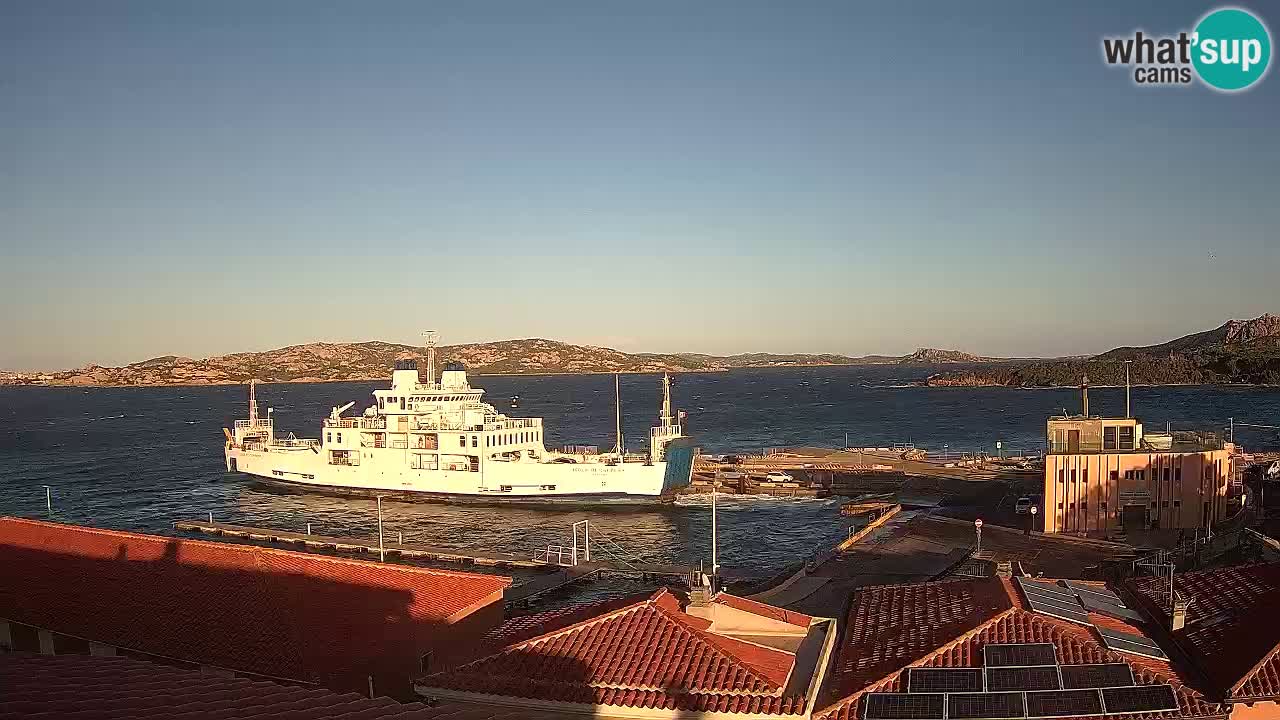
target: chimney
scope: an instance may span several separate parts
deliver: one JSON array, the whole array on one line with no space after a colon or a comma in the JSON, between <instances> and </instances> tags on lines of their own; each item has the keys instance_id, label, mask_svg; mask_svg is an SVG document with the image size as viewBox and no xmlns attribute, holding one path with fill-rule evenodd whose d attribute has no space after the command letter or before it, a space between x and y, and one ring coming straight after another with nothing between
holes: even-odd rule
<instances>
[{"instance_id":1,"label":"chimney","mask_svg":"<svg viewBox=\"0 0 1280 720\"><path fill-rule=\"evenodd\" d=\"M1085 373L1082 378L1081 390L1082 396L1082 415L1087 418L1089 414L1088 390L1089 384L1087 373Z\"/></svg>"},{"instance_id":2,"label":"chimney","mask_svg":"<svg viewBox=\"0 0 1280 720\"><path fill-rule=\"evenodd\" d=\"M1171 619L1171 629L1175 631L1182 630L1185 626L1188 606L1189 604L1188 600L1176 597L1173 601Z\"/></svg>"}]
</instances>

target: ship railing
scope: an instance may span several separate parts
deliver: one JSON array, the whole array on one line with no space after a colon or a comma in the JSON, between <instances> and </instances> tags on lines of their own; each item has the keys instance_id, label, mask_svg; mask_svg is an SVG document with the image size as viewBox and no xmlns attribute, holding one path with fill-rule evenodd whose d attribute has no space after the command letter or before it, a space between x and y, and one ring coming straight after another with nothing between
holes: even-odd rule
<instances>
[{"instance_id":1,"label":"ship railing","mask_svg":"<svg viewBox=\"0 0 1280 720\"><path fill-rule=\"evenodd\" d=\"M233 426L237 429L271 429L273 424L272 419L260 419L258 420L236 420Z\"/></svg>"},{"instance_id":2,"label":"ship railing","mask_svg":"<svg viewBox=\"0 0 1280 720\"><path fill-rule=\"evenodd\" d=\"M329 418L324 419L324 427L329 428L356 428L361 426L361 418L339 418L337 419Z\"/></svg>"},{"instance_id":3,"label":"ship railing","mask_svg":"<svg viewBox=\"0 0 1280 720\"><path fill-rule=\"evenodd\" d=\"M274 443L275 446L292 448L293 447L318 447L321 441L314 439L304 439L290 438L288 439L277 439Z\"/></svg>"}]
</instances>

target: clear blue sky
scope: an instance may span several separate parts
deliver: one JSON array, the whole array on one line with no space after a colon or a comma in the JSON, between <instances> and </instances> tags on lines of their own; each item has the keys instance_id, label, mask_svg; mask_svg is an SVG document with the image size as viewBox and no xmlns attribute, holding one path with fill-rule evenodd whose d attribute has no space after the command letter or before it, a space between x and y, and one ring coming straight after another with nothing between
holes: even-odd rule
<instances>
[{"instance_id":1,"label":"clear blue sky","mask_svg":"<svg viewBox=\"0 0 1280 720\"><path fill-rule=\"evenodd\" d=\"M199 356L319 340L414 340L429 327L449 342L540 336L636 351L902 353L922 345L1004 355L1071 355L1167 338L1280 308L1280 78L1274 70L1251 92L1227 96L1201 88L1136 88L1125 71L1101 63L1102 35L1183 30L1214 5L1202 3L645 2L78 2L0 1L0 368L50 368L130 362L162 354ZM1257 5L1275 36L1280 9Z\"/></svg>"}]
</instances>

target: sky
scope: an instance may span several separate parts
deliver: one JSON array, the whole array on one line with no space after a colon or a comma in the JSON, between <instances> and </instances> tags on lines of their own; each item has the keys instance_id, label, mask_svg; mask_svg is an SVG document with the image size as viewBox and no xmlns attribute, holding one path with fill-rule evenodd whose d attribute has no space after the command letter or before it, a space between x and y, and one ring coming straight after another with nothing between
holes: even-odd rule
<instances>
[{"instance_id":1,"label":"sky","mask_svg":"<svg viewBox=\"0 0 1280 720\"><path fill-rule=\"evenodd\" d=\"M120 364L168 354L197 357L316 341L417 341L430 328L447 344L536 336L634 351L902 353L928 346L1007 356L1059 356L1160 341L1280 308L1279 78L1274 70L1248 92L1227 95L1202 87L1135 87L1129 71L1102 63L1102 36L1187 31L1212 3L603 1L329 2L83 2L0 1L0 369L45 369ZM1280 10L1262 3L1255 8L1276 34Z\"/></svg>"}]
</instances>

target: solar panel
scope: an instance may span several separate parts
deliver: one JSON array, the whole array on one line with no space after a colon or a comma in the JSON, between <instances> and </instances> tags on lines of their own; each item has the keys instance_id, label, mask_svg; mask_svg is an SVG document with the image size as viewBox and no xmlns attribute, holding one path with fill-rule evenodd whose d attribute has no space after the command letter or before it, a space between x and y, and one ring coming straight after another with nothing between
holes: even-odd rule
<instances>
[{"instance_id":1,"label":"solar panel","mask_svg":"<svg viewBox=\"0 0 1280 720\"><path fill-rule=\"evenodd\" d=\"M1027 718L1060 718L1099 715L1103 713L1103 706L1099 690L1070 690L1032 691L1025 693Z\"/></svg>"},{"instance_id":2,"label":"solar panel","mask_svg":"<svg viewBox=\"0 0 1280 720\"><path fill-rule=\"evenodd\" d=\"M1098 596L1081 593L1079 597L1085 608L1090 611L1134 622L1141 622L1143 618L1139 614L1123 605L1106 601Z\"/></svg>"},{"instance_id":3,"label":"solar panel","mask_svg":"<svg viewBox=\"0 0 1280 720\"><path fill-rule=\"evenodd\" d=\"M909 668L908 673L908 693L932 692L981 692L983 688L982 668Z\"/></svg>"},{"instance_id":4,"label":"solar panel","mask_svg":"<svg viewBox=\"0 0 1280 720\"><path fill-rule=\"evenodd\" d=\"M1107 714L1139 713L1178 709L1177 698L1171 685L1164 685L1149 685L1113 688L1106 688L1101 690Z\"/></svg>"},{"instance_id":5,"label":"solar panel","mask_svg":"<svg viewBox=\"0 0 1280 720\"><path fill-rule=\"evenodd\" d=\"M1084 625L1091 625L1087 612L1073 599L1070 604L1056 599L1046 599L1047 597L1028 593L1027 599L1032 611L1054 617Z\"/></svg>"},{"instance_id":6,"label":"solar panel","mask_svg":"<svg viewBox=\"0 0 1280 720\"><path fill-rule=\"evenodd\" d=\"M1032 643L1028 644L989 644L984 647L985 665L989 667L1028 666L1053 665L1057 663L1055 646L1050 643Z\"/></svg>"},{"instance_id":7,"label":"solar panel","mask_svg":"<svg viewBox=\"0 0 1280 720\"><path fill-rule=\"evenodd\" d=\"M1068 589L1079 595L1086 594L1096 596L1105 601L1123 605L1122 601L1115 593L1103 586L1083 584L1077 581L1067 580L1065 582Z\"/></svg>"},{"instance_id":8,"label":"solar panel","mask_svg":"<svg viewBox=\"0 0 1280 720\"><path fill-rule=\"evenodd\" d=\"M1066 665L1060 666L1062 686L1067 689L1096 688L1130 686L1134 684L1132 672L1129 666L1124 663L1106 664Z\"/></svg>"},{"instance_id":9,"label":"solar panel","mask_svg":"<svg viewBox=\"0 0 1280 720\"><path fill-rule=\"evenodd\" d=\"M986 672L986 687L987 691L1043 690L1060 689L1061 685L1056 665L1031 667L996 667L988 668Z\"/></svg>"},{"instance_id":10,"label":"solar panel","mask_svg":"<svg viewBox=\"0 0 1280 720\"><path fill-rule=\"evenodd\" d=\"M953 693L947 695L947 717L954 720L996 720L1025 717L1025 707L1022 692L1001 692L999 693Z\"/></svg>"},{"instance_id":11,"label":"solar panel","mask_svg":"<svg viewBox=\"0 0 1280 720\"><path fill-rule=\"evenodd\" d=\"M1031 592L1052 595L1058 595L1066 600L1075 601L1075 592L1069 588L1050 582L1039 581L1031 580L1019 577L1017 579L1024 592Z\"/></svg>"},{"instance_id":12,"label":"solar panel","mask_svg":"<svg viewBox=\"0 0 1280 720\"><path fill-rule=\"evenodd\" d=\"M1122 652L1158 659L1168 659L1168 657L1154 641L1145 637L1117 631L1105 628L1098 628L1106 646L1110 649Z\"/></svg>"},{"instance_id":13,"label":"solar panel","mask_svg":"<svg viewBox=\"0 0 1280 720\"><path fill-rule=\"evenodd\" d=\"M945 695L940 693L934 694L870 693L864 698L864 720L944 720Z\"/></svg>"}]
</instances>

